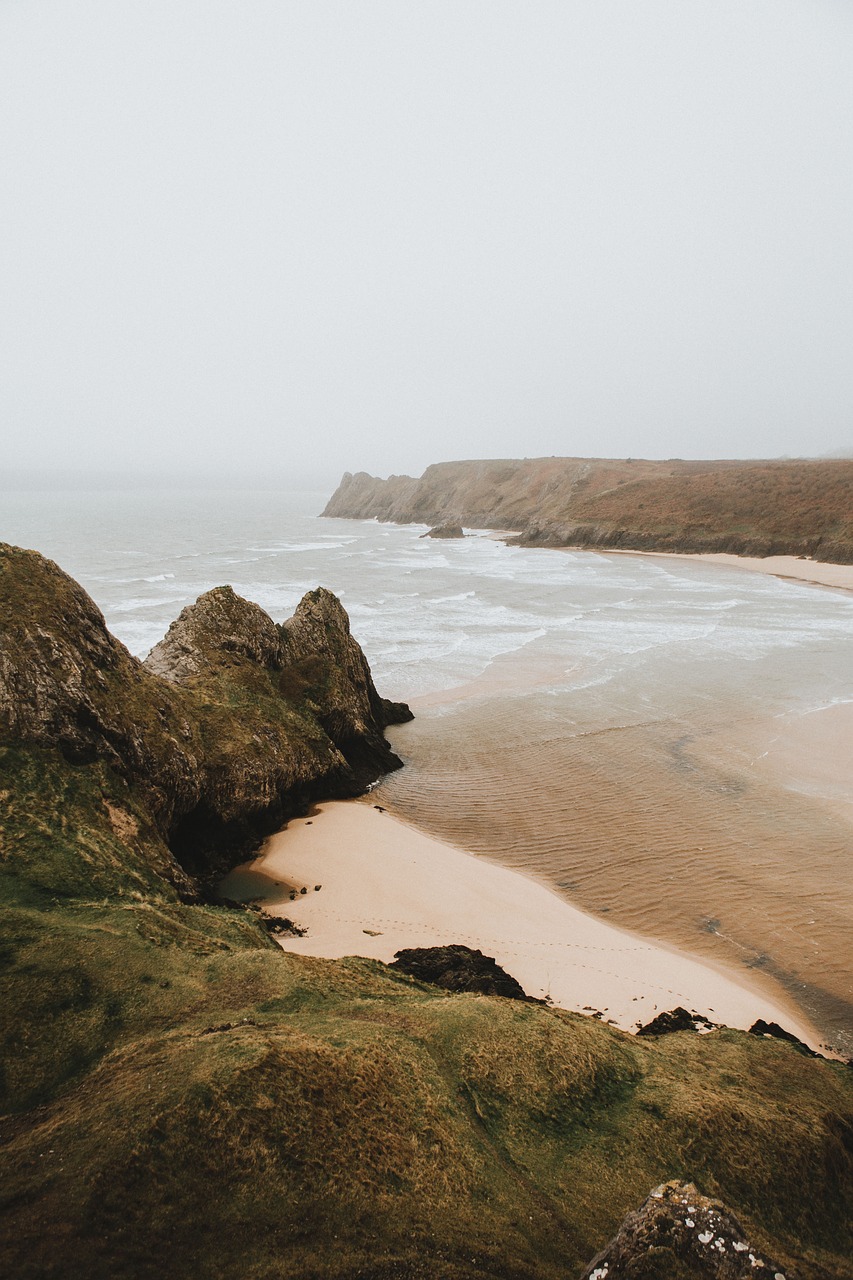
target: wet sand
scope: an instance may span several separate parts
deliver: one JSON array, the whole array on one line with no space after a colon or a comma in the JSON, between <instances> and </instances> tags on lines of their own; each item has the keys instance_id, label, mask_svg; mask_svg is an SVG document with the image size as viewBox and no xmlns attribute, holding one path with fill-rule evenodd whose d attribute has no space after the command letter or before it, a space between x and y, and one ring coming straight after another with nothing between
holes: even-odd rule
<instances>
[{"instance_id":1,"label":"wet sand","mask_svg":"<svg viewBox=\"0 0 853 1280\"><path fill-rule=\"evenodd\" d=\"M746 1029L757 1017L777 1021L817 1048L821 1037L788 1001L771 999L758 986L677 951L630 934L573 907L544 884L428 836L365 801L329 802L268 840L259 857L223 882L223 894L262 901L267 911L289 917L309 930L305 938L282 938L281 946L296 953L334 958L356 954L388 962L403 947L464 943L492 955L533 997L549 998L559 1007L602 1015L603 1019L631 1031L658 1013L680 1005L715 1022Z\"/></svg>"},{"instance_id":2,"label":"wet sand","mask_svg":"<svg viewBox=\"0 0 853 1280\"><path fill-rule=\"evenodd\" d=\"M648 717L626 708L609 692L593 710L585 692L559 692L559 662L531 648L521 655L501 656L474 682L412 702L417 720L390 735L408 768L384 781L377 797L403 819L444 840L540 878L574 905L649 939L660 940L743 975L772 999L791 999L841 1054L853 1055L853 825L853 701L823 706L803 705L798 670L775 665L771 684L757 666L758 688L774 688L774 699L761 703L743 684L744 668L732 679L724 669L684 699L680 687L683 671L648 689ZM843 590L853 589L853 568L787 557L756 558L606 551L599 555L697 561Z\"/></svg>"},{"instance_id":3,"label":"wet sand","mask_svg":"<svg viewBox=\"0 0 853 1280\"><path fill-rule=\"evenodd\" d=\"M790 790L821 801L853 825L853 700L819 709L803 715L778 717L753 738L755 749L751 762L753 770L779 781Z\"/></svg>"},{"instance_id":4,"label":"wet sand","mask_svg":"<svg viewBox=\"0 0 853 1280\"><path fill-rule=\"evenodd\" d=\"M435 836L543 880L569 902L650 940L659 940L738 974L772 1000L791 1000L842 1054L853 1053L853 1003L850 854L853 829L836 801L803 793L775 771L786 755L801 763L806 757L797 742L798 720L790 721L787 746L780 741L762 758L761 752L779 725L738 722L738 707L714 703L716 722L699 724L668 717L588 728L571 722L572 697L533 693L523 698L492 697L416 711L416 721L392 731L393 744L408 767L384 780L375 797L399 816ZM814 716L807 730L820 737L820 716ZM813 767L820 777L819 755L812 755Z\"/></svg>"}]
</instances>

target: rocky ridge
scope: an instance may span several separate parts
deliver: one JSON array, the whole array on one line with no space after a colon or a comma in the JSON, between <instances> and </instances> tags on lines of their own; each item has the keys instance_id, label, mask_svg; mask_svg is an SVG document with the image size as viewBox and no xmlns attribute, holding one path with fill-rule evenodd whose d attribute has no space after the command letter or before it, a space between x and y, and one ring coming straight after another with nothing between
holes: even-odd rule
<instances>
[{"instance_id":1,"label":"rocky ridge","mask_svg":"<svg viewBox=\"0 0 853 1280\"><path fill-rule=\"evenodd\" d=\"M162 865L183 893L195 891L197 877L212 878L315 796L344 797L361 793L370 780L401 765L382 735L386 725L412 717L407 707L379 698L362 651L350 634L347 614L334 596L323 588L308 594L288 621L279 627L260 609L225 586L209 591L185 609L143 664L109 633L99 609L78 584L38 553L2 545L0 549L0 738L56 749L73 765L103 761L144 796L147 809L172 857L164 852Z\"/></svg>"}]
</instances>

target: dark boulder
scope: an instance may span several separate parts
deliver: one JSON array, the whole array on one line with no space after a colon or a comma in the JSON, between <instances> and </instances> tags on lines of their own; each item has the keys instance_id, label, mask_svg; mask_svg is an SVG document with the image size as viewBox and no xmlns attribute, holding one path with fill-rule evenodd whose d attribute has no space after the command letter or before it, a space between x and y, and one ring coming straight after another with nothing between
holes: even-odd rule
<instances>
[{"instance_id":1,"label":"dark boulder","mask_svg":"<svg viewBox=\"0 0 853 1280\"><path fill-rule=\"evenodd\" d=\"M749 1029L749 1033L753 1035L778 1039L786 1041L796 1048L798 1052L811 1057L821 1057L795 1036L774 1022L767 1022L759 1018Z\"/></svg>"},{"instance_id":2,"label":"dark boulder","mask_svg":"<svg viewBox=\"0 0 853 1280\"><path fill-rule=\"evenodd\" d=\"M420 536L423 538L444 539L462 539L465 535L461 525L452 523L447 523L433 527L426 533Z\"/></svg>"},{"instance_id":3,"label":"dark boulder","mask_svg":"<svg viewBox=\"0 0 853 1280\"><path fill-rule=\"evenodd\" d=\"M391 965L422 981L428 982L454 992L472 992L524 1000L528 998L519 983L502 969L493 958L486 956L481 952L460 944L455 945L405 949L397 952Z\"/></svg>"}]
</instances>

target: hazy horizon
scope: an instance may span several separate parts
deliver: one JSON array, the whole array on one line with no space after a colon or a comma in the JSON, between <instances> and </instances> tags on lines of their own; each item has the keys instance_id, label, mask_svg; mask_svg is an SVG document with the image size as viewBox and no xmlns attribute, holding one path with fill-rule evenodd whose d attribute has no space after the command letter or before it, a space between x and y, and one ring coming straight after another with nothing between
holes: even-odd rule
<instances>
[{"instance_id":1,"label":"hazy horizon","mask_svg":"<svg viewBox=\"0 0 853 1280\"><path fill-rule=\"evenodd\" d=\"M345 470L420 475L430 463L469 458L567 456L720 458L813 457L853 452L853 6L832 0L725 0L708 7L663 0L538 0L533 6L494 0L401 5L385 0L255 1L239 8L219 0L80 0L66 7L35 1L0 8L0 100L3 110L0 263L0 414L5 440L2 487L65 476L73 484L168 482L334 486Z\"/></svg>"},{"instance_id":2,"label":"hazy horizon","mask_svg":"<svg viewBox=\"0 0 853 1280\"><path fill-rule=\"evenodd\" d=\"M264 471L216 471L202 472L178 469L155 472L130 467L115 470L38 468L0 469L0 492L35 490L111 490L128 489L151 490L275 490L283 492L302 491L330 496L346 473L368 470L358 465L336 471L306 470L297 475ZM806 456L781 455L774 458L743 458L742 461L817 461L853 457L853 450L836 450L824 455ZM435 458L432 463L515 460L505 456L484 455L479 459ZM418 478L423 472L394 472L386 468L370 473L384 479L393 474L403 474ZM619 455L639 460L642 455ZM540 455L546 457L574 455ZM670 461L684 460L673 456ZM608 457L616 455L585 455Z\"/></svg>"}]
</instances>

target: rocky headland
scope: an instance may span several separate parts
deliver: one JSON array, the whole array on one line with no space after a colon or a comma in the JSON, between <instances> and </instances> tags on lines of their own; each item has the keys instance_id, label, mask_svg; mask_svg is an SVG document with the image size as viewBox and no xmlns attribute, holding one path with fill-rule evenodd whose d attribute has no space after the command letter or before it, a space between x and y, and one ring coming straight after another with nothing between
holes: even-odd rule
<instances>
[{"instance_id":1,"label":"rocky headland","mask_svg":"<svg viewBox=\"0 0 853 1280\"><path fill-rule=\"evenodd\" d=\"M469 527L516 530L519 543L529 545L694 553L723 553L762 557L792 554L837 564L853 564L853 460L686 461L682 460L543 458L539 459L449 462L431 465L419 479L398 475L382 480L364 473L346 474L322 514L328 516L435 525L455 523Z\"/></svg>"},{"instance_id":2,"label":"rocky headland","mask_svg":"<svg viewBox=\"0 0 853 1280\"><path fill-rule=\"evenodd\" d=\"M396 761L381 733L408 711L379 697L341 605L326 591L311 592L281 627L225 586L207 593L183 613L144 664L111 637L95 604L65 573L33 551L0 550L0 995L3 1011L0 1086L0 1268L9 1277L183 1277L410 1280L439 1275L450 1280L561 1280L578 1276L613 1238L591 1275L711 1275L686 1223L690 1204L784 1276L836 1280L853 1276L853 1080L847 1066L806 1056L783 1040L718 1028L636 1038L595 1020L525 1000L484 957L459 946L414 958L413 973L354 956L334 962L281 951L256 911L212 901L209 883L267 832L319 796L352 796ZM660 1184L689 1182L689 1203L621 1222Z\"/></svg>"},{"instance_id":3,"label":"rocky headland","mask_svg":"<svg viewBox=\"0 0 853 1280\"><path fill-rule=\"evenodd\" d=\"M4 618L0 668L0 733L4 739L55 750L70 764L105 764L141 797L162 842L158 866L183 893L198 891L197 877L210 880L316 796L356 796L377 776L401 765L381 733L388 724L411 718L408 708L379 698L361 649L350 634L347 615L333 594L321 588L305 596L293 617L279 627L260 609L224 586L208 592L184 610L143 664L108 632L99 609L78 584L38 553L5 546L0 547L0 603Z\"/></svg>"}]
</instances>

